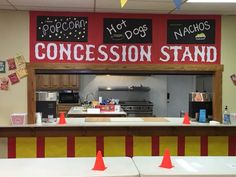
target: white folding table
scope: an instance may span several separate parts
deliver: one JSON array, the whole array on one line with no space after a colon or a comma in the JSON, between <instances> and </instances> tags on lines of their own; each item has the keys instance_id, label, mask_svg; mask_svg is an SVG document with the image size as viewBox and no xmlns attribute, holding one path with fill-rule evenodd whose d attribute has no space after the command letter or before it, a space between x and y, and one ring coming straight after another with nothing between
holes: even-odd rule
<instances>
[{"instance_id":1,"label":"white folding table","mask_svg":"<svg viewBox=\"0 0 236 177\"><path fill-rule=\"evenodd\" d=\"M140 174L140 177L167 177L169 176L174 177L178 177L182 176L189 177L198 176L211 177L215 176L220 177L236 177L236 157L222 156L221 157L217 156L200 156L196 157L184 156L175 156L171 157L172 164L174 167L170 169L164 168L159 167L162 161L163 156L152 156L148 157L140 156L134 156L133 160Z\"/></svg>"},{"instance_id":2,"label":"white folding table","mask_svg":"<svg viewBox=\"0 0 236 177\"><path fill-rule=\"evenodd\" d=\"M0 159L0 176L3 177L89 177L133 177L138 177L139 174L131 158L127 157L103 157L106 168L107 169L103 171L96 171L92 170L95 162L95 158L32 158L10 159Z\"/></svg>"}]
</instances>

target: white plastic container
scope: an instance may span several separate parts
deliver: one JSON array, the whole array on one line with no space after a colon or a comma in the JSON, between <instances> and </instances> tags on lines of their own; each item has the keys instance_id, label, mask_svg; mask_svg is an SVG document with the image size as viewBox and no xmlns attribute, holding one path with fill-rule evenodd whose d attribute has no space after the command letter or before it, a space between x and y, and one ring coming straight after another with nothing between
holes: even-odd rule
<instances>
[{"instance_id":1,"label":"white plastic container","mask_svg":"<svg viewBox=\"0 0 236 177\"><path fill-rule=\"evenodd\" d=\"M103 103L102 102L102 97L99 97L99 104Z\"/></svg>"},{"instance_id":2,"label":"white plastic container","mask_svg":"<svg viewBox=\"0 0 236 177\"><path fill-rule=\"evenodd\" d=\"M42 113L41 112L37 112L35 113L36 117L36 123L37 125L41 125L42 123Z\"/></svg>"},{"instance_id":3,"label":"white plastic container","mask_svg":"<svg viewBox=\"0 0 236 177\"><path fill-rule=\"evenodd\" d=\"M231 113L230 116L230 120L232 125L236 125L236 113Z\"/></svg>"},{"instance_id":4,"label":"white plastic container","mask_svg":"<svg viewBox=\"0 0 236 177\"><path fill-rule=\"evenodd\" d=\"M121 106L119 105L115 105L115 112L120 112L121 110Z\"/></svg>"}]
</instances>

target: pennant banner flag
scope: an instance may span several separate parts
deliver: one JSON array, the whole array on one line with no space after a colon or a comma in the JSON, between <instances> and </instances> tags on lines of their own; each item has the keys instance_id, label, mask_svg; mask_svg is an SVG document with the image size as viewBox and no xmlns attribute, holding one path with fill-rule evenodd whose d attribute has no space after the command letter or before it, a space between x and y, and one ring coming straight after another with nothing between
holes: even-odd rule
<instances>
[{"instance_id":1,"label":"pennant banner flag","mask_svg":"<svg viewBox=\"0 0 236 177\"><path fill-rule=\"evenodd\" d=\"M181 7L182 0L173 0L174 3L176 7L176 9L180 10L180 5Z\"/></svg>"},{"instance_id":2,"label":"pennant banner flag","mask_svg":"<svg viewBox=\"0 0 236 177\"><path fill-rule=\"evenodd\" d=\"M121 6L121 8L123 8L125 4L126 4L128 0L120 0Z\"/></svg>"}]
</instances>

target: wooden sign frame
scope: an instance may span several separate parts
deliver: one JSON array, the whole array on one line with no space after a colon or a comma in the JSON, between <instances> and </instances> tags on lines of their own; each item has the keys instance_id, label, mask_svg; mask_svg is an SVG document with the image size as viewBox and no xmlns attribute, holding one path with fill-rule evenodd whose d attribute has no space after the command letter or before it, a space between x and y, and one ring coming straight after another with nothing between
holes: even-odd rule
<instances>
[{"instance_id":1,"label":"wooden sign frame","mask_svg":"<svg viewBox=\"0 0 236 177\"><path fill-rule=\"evenodd\" d=\"M125 65L117 64L114 68L114 65L108 64L104 65L98 64L70 64L48 63L27 63L28 77L28 123L35 123L36 101L36 71L41 70L53 72L68 73L92 73L97 74L101 73L106 74L112 74L116 73L117 74L121 73L134 74L142 74L146 73L155 74L209 74L213 76L212 89L213 87L213 118L217 121L221 121L222 117L222 77L223 65L171 65L173 64L167 65Z\"/></svg>"}]
</instances>

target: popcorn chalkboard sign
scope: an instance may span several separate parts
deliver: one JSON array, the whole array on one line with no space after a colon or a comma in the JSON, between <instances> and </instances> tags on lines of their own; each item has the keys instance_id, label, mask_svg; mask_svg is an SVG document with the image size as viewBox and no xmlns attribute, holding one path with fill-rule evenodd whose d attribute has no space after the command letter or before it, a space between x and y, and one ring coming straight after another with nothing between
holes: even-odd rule
<instances>
[{"instance_id":1,"label":"popcorn chalkboard sign","mask_svg":"<svg viewBox=\"0 0 236 177\"><path fill-rule=\"evenodd\" d=\"M40 41L55 41L76 42L87 42L88 34L88 18L86 17L81 17L73 16L75 17L69 16L38 16L37 19L37 40Z\"/></svg>"},{"instance_id":2,"label":"popcorn chalkboard sign","mask_svg":"<svg viewBox=\"0 0 236 177\"><path fill-rule=\"evenodd\" d=\"M127 19L105 18L104 21L103 34L104 32L103 38L103 42L112 44L119 43L134 43L132 44L139 43L152 43L152 20L150 19Z\"/></svg>"}]
</instances>

